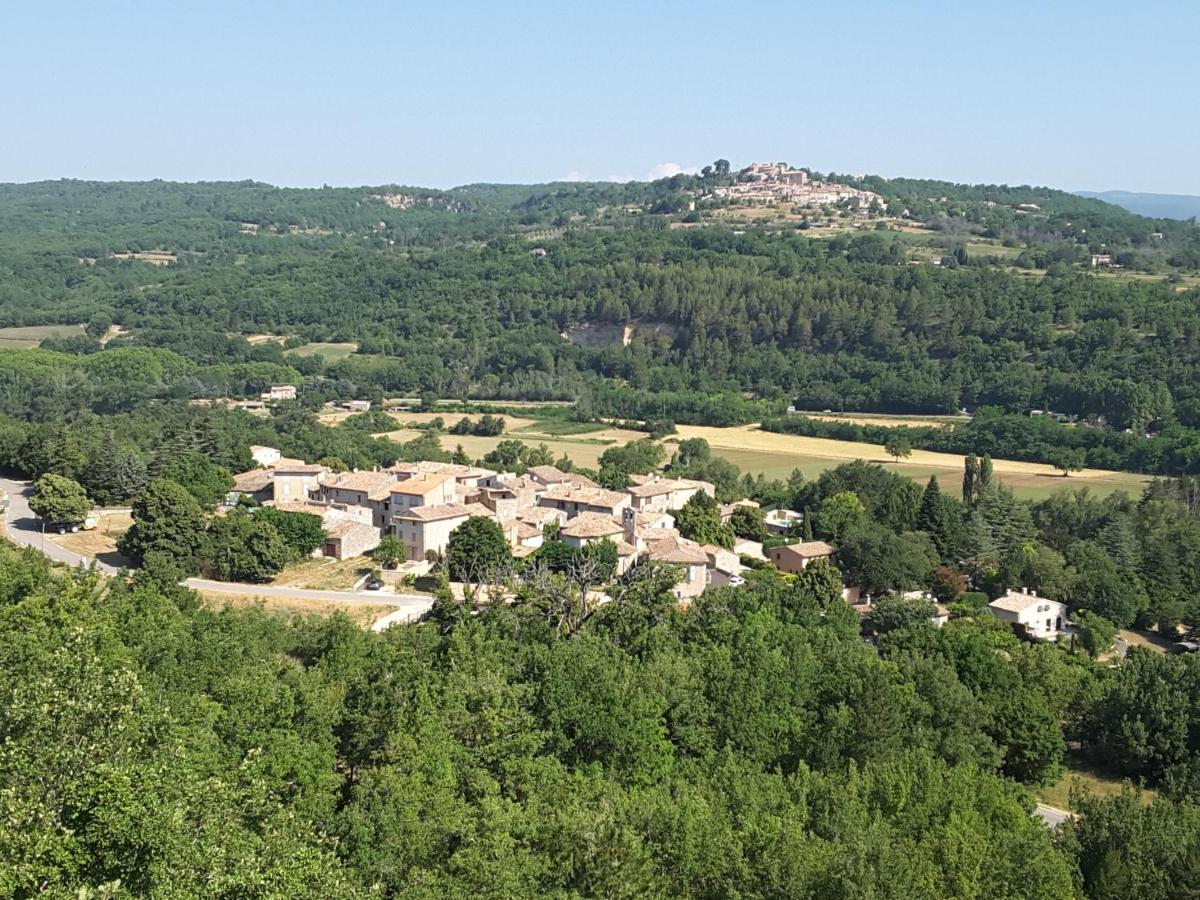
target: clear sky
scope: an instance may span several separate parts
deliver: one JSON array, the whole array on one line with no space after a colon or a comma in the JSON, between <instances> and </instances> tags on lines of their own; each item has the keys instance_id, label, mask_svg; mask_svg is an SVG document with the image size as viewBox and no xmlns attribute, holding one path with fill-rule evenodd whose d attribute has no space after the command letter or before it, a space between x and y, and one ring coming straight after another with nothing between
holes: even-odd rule
<instances>
[{"instance_id":1,"label":"clear sky","mask_svg":"<svg viewBox=\"0 0 1200 900\"><path fill-rule=\"evenodd\" d=\"M254 179L289 185L401 183L442 187L475 181L532 182L568 177L639 178L724 157L740 166L756 160L784 160L820 170L1051 185L1068 189L1120 189L1200 194L1200 0L1019 0L759 2L456 2L213 0L189 3L9 2L0 17L0 182L65 177L105 179Z\"/></svg>"}]
</instances>

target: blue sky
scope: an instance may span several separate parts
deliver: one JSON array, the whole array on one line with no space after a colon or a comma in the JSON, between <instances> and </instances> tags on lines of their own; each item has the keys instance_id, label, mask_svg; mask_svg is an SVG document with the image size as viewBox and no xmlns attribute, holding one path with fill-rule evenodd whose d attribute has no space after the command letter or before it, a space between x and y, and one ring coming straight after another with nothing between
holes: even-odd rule
<instances>
[{"instance_id":1,"label":"blue sky","mask_svg":"<svg viewBox=\"0 0 1200 900\"><path fill-rule=\"evenodd\" d=\"M0 182L65 177L109 179L254 179L289 185L398 183L443 186L476 181L531 182L567 177L642 177L726 157L739 166L759 159L784 160L820 170L1043 184L1070 189L1121 189L1200 194L1200 127L1195 90L1200 83L1200 4L1194 0L991 2L641 2L339 2L72 3L47 1L7 5L0 20Z\"/></svg>"}]
</instances>

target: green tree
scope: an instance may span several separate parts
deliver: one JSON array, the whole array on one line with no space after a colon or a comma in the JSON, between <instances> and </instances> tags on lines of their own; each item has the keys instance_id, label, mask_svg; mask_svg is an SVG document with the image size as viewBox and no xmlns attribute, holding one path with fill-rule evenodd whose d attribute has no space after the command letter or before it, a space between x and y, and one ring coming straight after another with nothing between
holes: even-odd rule
<instances>
[{"instance_id":1,"label":"green tree","mask_svg":"<svg viewBox=\"0 0 1200 900\"><path fill-rule=\"evenodd\" d=\"M1059 448L1054 451L1050 458L1050 463L1066 477L1072 472L1082 471L1085 464L1085 452L1079 448Z\"/></svg>"},{"instance_id":2,"label":"green tree","mask_svg":"<svg viewBox=\"0 0 1200 900\"><path fill-rule=\"evenodd\" d=\"M721 522L720 510L716 500L703 491L698 491L684 505L681 509L673 511L675 526L682 536L701 544L711 544L731 549L735 541L735 535L731 526Z\"/></svg>"},{"instance_id":3,"label":"green tree","mask_svg":"<svg viewBox=\"0 0 1200 900\"><path fill-rule=\"evenodd\" d=\"M897 595L887 595L878 599L873 605L866 620L877 633L884 634L894 630L913 627L930 622L936 611L934 604L927 600L916 598L907 598Z\"/></svg>"},{"instance_id":4,"label":"green tree","mask_svg":"<svg viewBox=\"0 0 1200 900\"><path fill-rule=\"evenodd\" d=\"M817 509L815 516L815 532L823 538L839 543L849 534L861 528L867 521L867 512L859 496L852 492L844 491L825 498Z\"/></svg>"},{"instance_id":5,"label":"green tree","mask_svg":"<svg viewBox=\"0 0 1200 900\"><path fill-rule=\"evenodd\" d=\"M1101 653L1105 652L1111 648L1117 632L1116 627L1109 621L1103 617L1082 608L1074 614L1073 622L1077 629L1080 642L1087 654L1094 659Z\"/></svg>"},{"instance_id":6,"label":"green tree","mask_svg":"<svg viewBox=\"0 0 1200 900\"><path fill-rule=\"evenodd\" d=\"M964 459L964 472L962 484L962 496L963 504L972 505L977 495L979 476L979 463L975 454L971 453Z\"/></svg>"},{"instance_id":7,"label":"green tree","mask_svg":"<svg viewBox=\"0 0 1200 900\"><path fill-rule=\"evenodd\" d=\"M197 567L206 529L205 516L195 498L180 485L165 479L153 479L132 506L133 525L118 541L118 549L136 565L140 565L148 553L154 552L173 560L178 567L189 573L194 572Z\"/></svg>"},{"instance_id":8,"label":"green tree","mask_svg":"<svg viewBox=\"0 0 1200 900\"><path fill-rule=\"evenodd\" d=\"M393 534L387 534L382 537L379 544L371 551L372 558L382 566L389 568L396 568L401 563L408 560L409 554L409 548L400 538Z\"/></svg>"},{"instance_id":9,"label":"green tree","mask_svg":"<svg viewBox=\"0 0 1200 900\"><path fill-rule=\"evenodd\" d=\"M760 508L746 505L736 505L731 514L729 524L737 536L745 539L762 542L767 536L767 530L764 519L764 514Z\"/></svg>"},{"instance_id":10,"label":"green tree","mask_svg":"<svg viewBox=\"0 0 1200 900\"><path fill-rule=\"evenodd\" d=\"M92 508L92 504L82 486L70 479L47 472L35 482L29 505L32 512L47 523L67 523L76 524L82 522Z\"/></svg>"},{"instance_id":11,"label":"green tree","mask_svg":"<svg viewBox=\"0 0 1200 900\"><path fill-rule=\"evenodd\" d=\"M191 452L165 460L160 467L159 477L168 479L182 486L195 498L202 508L211 509L221 502L235 484L228 470L213 463L207 456L199 452Z\"/></svg>"},{"instance_id":12,"label":"green tree","mask_svg":"<svg viewBox=\"0 0 1200 900\"><path fill-rule=\"evenodd\" d=\"M288 549L289 559L294 561L305 559L324 544L327 536L319 516L307 513L285 511L272 507L264 507L255 511L255 517L272 525Z\"/></svg>"},{"instance_id":13,"label":"green tree","mask_svg":"<svg viewBox=\"0 0 1200 900\"><path fill-rule=\"evenodd\" d=\"M447 550L447 564L451 580L476 583L489 580L503 573L511 562L511 552L501 527L492 519L480 516L472 516L451 532Z\"/></svg>"},{"instance_id":14,"label":"green tree","mask_svg":"<svg viewBox=\"0 0 1200 900\"><path fill-rule=\"evenodd\" d=\"M885 451L898 462L902 458L907 458L911 456L912 452L912 445L908 435L895 428L888 436L885 442Z\"/></svg>"},{"instance_id":15,"label":"green tree","mask_svg":"<svg viewBox=\"0 0 1200 900\"><path fill-rule=\"evenodd\" d=\"M289 549L271 521L256 514L250 514L243 510L233 510L226 515L215 517L210 524L203 552L206 564L217 578L227 581L254 583L267 582L280 572L291 556Z\"/></svg>"}]
</instances>

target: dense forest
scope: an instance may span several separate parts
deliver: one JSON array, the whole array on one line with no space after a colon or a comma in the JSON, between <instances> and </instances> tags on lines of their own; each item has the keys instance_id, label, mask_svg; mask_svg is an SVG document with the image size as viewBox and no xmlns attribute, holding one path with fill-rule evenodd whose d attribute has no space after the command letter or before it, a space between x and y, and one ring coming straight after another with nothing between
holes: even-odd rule
<instances>
[{"instance_id":1,"label":"dense forest","mask_svg":"<svg viewBox=\"0 0 1200 900\"><path fill-rule=\"evenodd\" d=\"M677 216L622 212L636 199L649 211L657 194L704 181L679 175L677 186L545 186L546 190L474 186L443 193L402 188L288 190L255 184L100 184L61 182L0 188L0 249L7 273L0 285L0 326L85 322L88 334L46 343L50 349L80 357L134 346L167 349L191 364L168 372L161 393L207 397L280 380L336 380L355 394L432 392L449 397L591 399L596 413L648 418L644 393L659 398L656 414L692 421L727 398L748 394L780 411L790 402L807 409L944 412L990 404L1018 414L1038 407L1105 419L1118 431L1155 423L1200 427L1200 328L1196 292L1161 279L1107 279L1091 273L1082 236L1029 231L1022 243L1031 254L1073 247L1039 277L1020 276L986 258L943 267L905 263L903 234L867 229L816 240L795 229L669 228ZM1010 204L1028 194L1046 209L1036 220L1053 230L1057 216L1088 217L1087 235L1113 246L1158 232L1181 246L1200 232L1189 224L1153 222L1067 193L895 182L864 182L896 202L938 190L960 199L949 220L970 223L974 211L1017 216ZM564 340L575 328L602 324L651 323L662 327L634 329L629 344ZM338 361L288 352L308 341L355 341L358 353ZM163 267L112 254L167 252L175 259ZM527 207L534 199L555 211L553 222L529 222ZM247 343L253 334L278 334L286 343ZM1170 258L1177 274L1196 268L1185 255ZM395 209L379 197L403 197L412 205Z\"/></svg>"},{"instance_id":2,"label":"dense forest","mask_svg":"<svg viewBox=\"0 0 1200 900\"><path fill-rule=\"evenodd\" d=\"M647 566L622 584L615 601L581 622L563 617L562 586L552 581L525 588L519 602L467 617L443 602L428 623L371 634L340 617L288 620L256 611L212 611L149 569L127 582L53 572L38 555L0 548L0 808L0 889L6 896L519 897L1181 897L1198 874L1200 809L1195 803L1200 659L1135 654L1110 671L1054 647L1024 644L986 617L963 616L941 629L897 610L880 618L880 651L861 641L857 619L822 575L793 580L763 571L744 588L710 591L686 615L675 610L669 573ZM1080 822L1055 834L1034 817L1026 785L1055 777L1067 740L1080 740L1095 762L1159 786L1159 798L1145 806L1132 788L1116 798L1080 800Z\"/></svg>"}]
</instances>

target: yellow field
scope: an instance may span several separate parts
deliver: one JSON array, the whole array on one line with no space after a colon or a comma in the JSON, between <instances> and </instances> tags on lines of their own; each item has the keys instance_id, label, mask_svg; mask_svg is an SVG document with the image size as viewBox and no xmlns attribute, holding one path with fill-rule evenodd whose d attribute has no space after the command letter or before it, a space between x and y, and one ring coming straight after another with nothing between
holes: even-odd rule
<instances>
[{"instance_id":1,"label":"yellow field","mask_svg":"<svg viewBox=\"0 0 1200 900\"><path fill-rule=\"evenodd\" d=\"M556 459L565 453L575 465L594 469L600 462L600 454L612 446L637 438L611 439L606 443L587 443L580 440L541 438L536 434L523 432L519 434L504 434L497 438L479 438L469 434L441 434L443 449L452 451L460 444L469 457L477 460L504 440L515 438L531 446L546 444ZM408 442L422 433L410 427L375 436L391 439L398 443ZM614 429L597 433L605 437L618 431ZM641 437L647 437L637 432L627 432Z\"/></svg>"},{"instance_id":2,"label":"yellow field","mask_svg":"<svg viewBox=\"0 0 1200 900\"><path fill-rule=\"evenodd\" d=\"M238 609L258 607L272 613L289 616L300 615L315 615L330 616L340 612L362 627L367 628L374 622L395 610L394 606L384 604L362 603L343 603L322 600L269 598L247 594L200 591L201 596L207 605L215 609L227 607Z\"/></svg>"},{"instance_id":3,"label":"yellow field","mask_svg":"<svg viewBox=\"0 0 1200 900\"><path fill-rule=\"evenodd\" d=\"M893 427L905 426L912 427L924 427L932 425L942 425L970 421L966 416L924 416L863 413L833 413L798 411L797 414L812 419L861 425L877 425Z\"/></svg>"},{"instance_id":4,"label":"yellow field","mask_svg":"<svg viewBox=\"0 0 1200 900\"><path fill-rule=\"evenodd\" d=\"M764 432L756 425L727 428L680 425L679 438L703 437L713 449L748 472L781 477L799 467L808 477L845 462L859 459L886 464L901 474L921 481L936 473L946 491L956 490L963 471L963 458L952 454L915 450L909 458L897 465L880 445ZM1087 486L1101 495L1122 489L1137 495L1149 479L1142 475L1087 469L1066 478L1050 465L1007 460L993 460L994 473L1018 494L1028 497L1041 497L1065 487Z\"/></svg>"},{"instance_id":5,"label":"yellow field","mask_svg":"<svg viewBox=\"0 0 1200 900\"><path fill-rule=\"evenodd\" d=\"M80 324L23 326L0 328L0 348L17 349L29 349L37 347L42 340L48 338L58 339L80 335L84 334L84 326Z\"/></svg>"},{"instance_id":6,"label":"yellow field","mask_svg":"<svg viewBox=\"0 0 1200 900\"><path fill-rule=\"evenodd\" d=\"M309 559L287 565L270 583L275 586L285 586L304 589L349 591L354 589L355 583L374 566L373 562L364 556L343 560L324 557L317 559Z\"/></svg>"}]
</instances>

